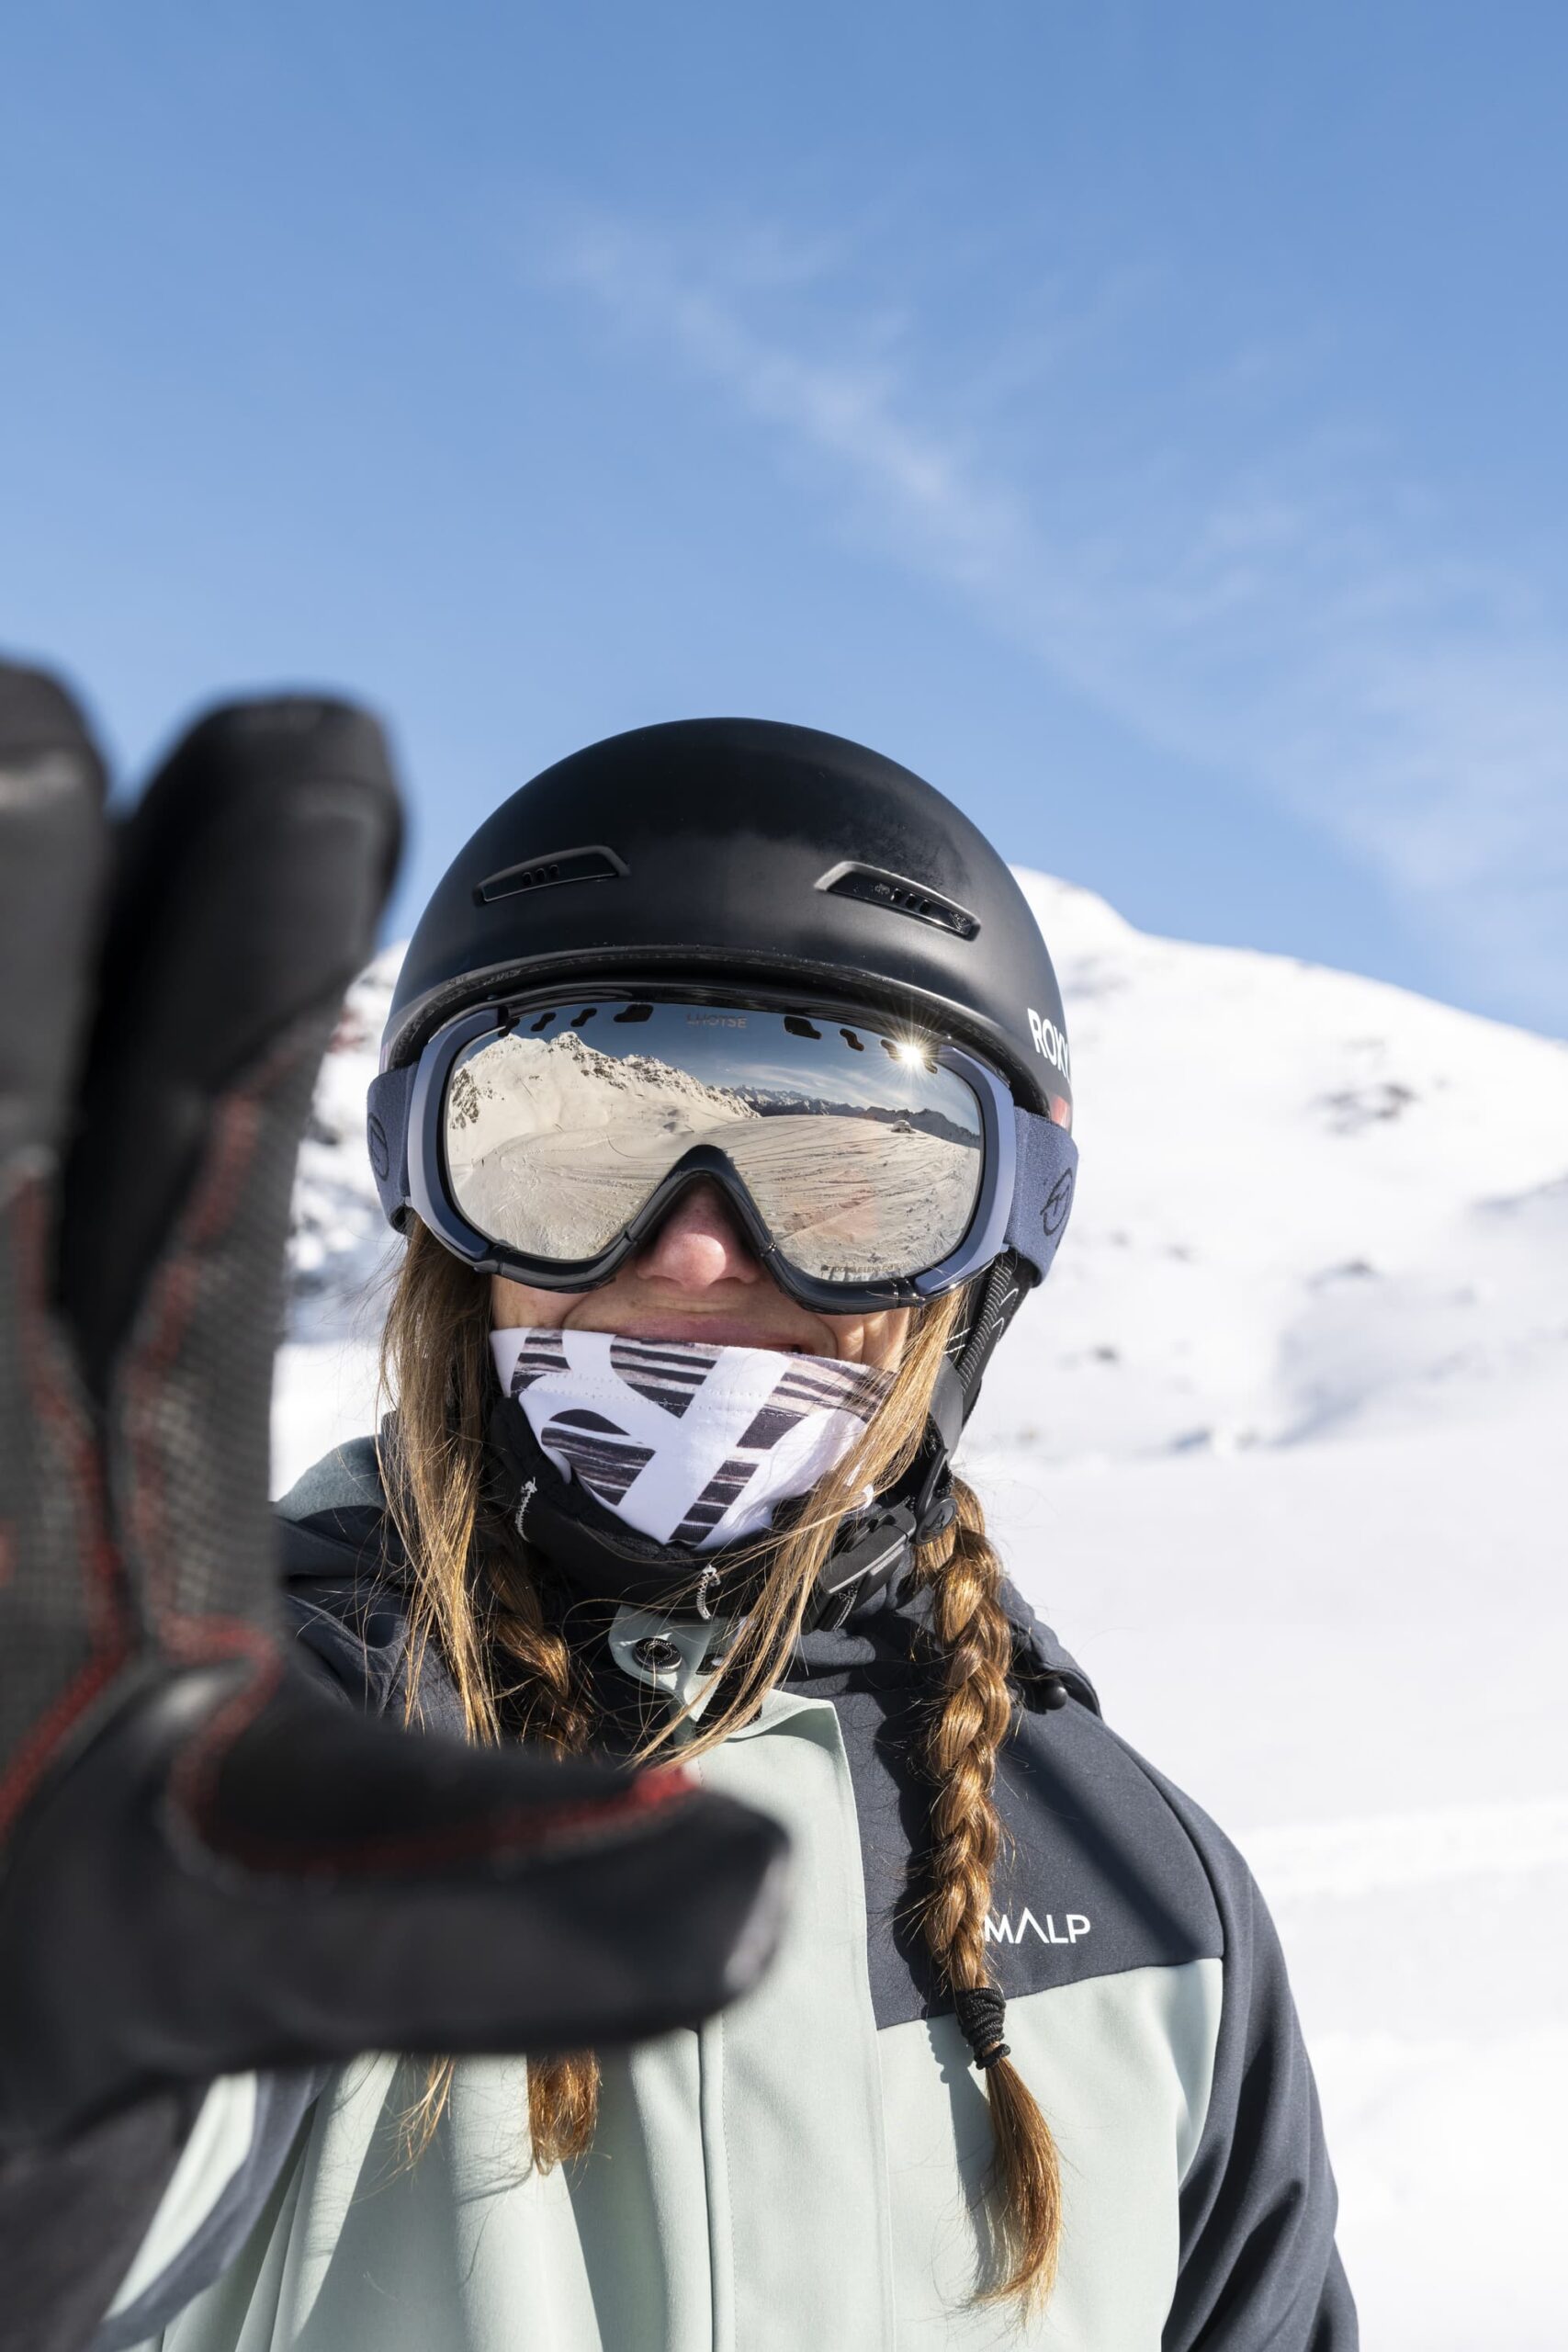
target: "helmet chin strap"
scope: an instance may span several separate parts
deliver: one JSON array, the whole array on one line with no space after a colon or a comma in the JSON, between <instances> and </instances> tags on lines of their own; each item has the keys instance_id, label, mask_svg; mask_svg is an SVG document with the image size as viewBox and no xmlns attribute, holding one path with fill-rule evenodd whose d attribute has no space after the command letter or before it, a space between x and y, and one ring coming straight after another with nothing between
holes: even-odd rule
<instances>
[{"instance_id":1,"label":"helmet chin strap","mask_svg":"<svg viewBox=\"0 0 1568 2352\"><path fill-rule=\"evenodd\" d=\"M489 1454L501 1501L517 1530L584 1599L699 1620L741 1613L755 1603L766 1581L770 1562L757 1537L701 1551L653 1540L633 1529L549 1459L518 1403L502 1396L492 1405L487 1430ZM913 1461L901 1477L863 1510L847 1513L821 1570L804 1620L804 1629L836 1628L894 1584L911 1565L917 1549L953 1524L951 1459L971 1412L988 1361L1031 1284L1028 1271L1011 1252L1004 1252L979 1280L972 1306L951 1340L935 1381L924 1432ZM774 1532L787 1529L790 1506L775 1513Z\"/></svg>"}]
</instances>

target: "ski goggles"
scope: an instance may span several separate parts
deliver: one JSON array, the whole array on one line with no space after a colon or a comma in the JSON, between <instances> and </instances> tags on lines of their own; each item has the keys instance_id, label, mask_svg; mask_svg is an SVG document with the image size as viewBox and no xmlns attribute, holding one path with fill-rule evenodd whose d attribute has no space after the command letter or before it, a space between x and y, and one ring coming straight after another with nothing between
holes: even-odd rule
<instances>
[{"instance_id":1,"label":"ski goggles","mask_svg":"<svg viewBox=\"0 0 1568 2352\"><path fill-rule=\"evenodd\" d=\"M396 1224L409 1209L472 1265L545 1288L584 1290L607 1281L652 1233L679 1193L705 1179L725 1193L758 1256L791 1296L828 1312L917 1302L955 1288L1010 1247L1043 1276L1066 1220L1077 1153L1066 1129L1016 1105L1003 1080L980 1057L910 1023L796 1001L615 989L568 995L558 990L467 1009L433 1035L413 1064L382 1072L370 1088L369 1151L384 1208Z\"/></svg>"}]
</instances>

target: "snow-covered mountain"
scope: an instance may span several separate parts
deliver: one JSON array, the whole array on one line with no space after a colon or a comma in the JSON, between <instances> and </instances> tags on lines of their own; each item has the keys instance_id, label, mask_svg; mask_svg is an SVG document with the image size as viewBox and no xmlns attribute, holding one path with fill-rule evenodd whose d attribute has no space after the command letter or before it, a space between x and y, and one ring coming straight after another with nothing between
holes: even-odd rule
<instances>
[{"instance_id":1,"label":"snow-covered mountain","mask_svg":"<svg viewBox=\"0 0 1568 2352\"><path fill-rule=\"evenodd\" d=\"M1408 1427L1506 1408L1519 1386L1568 1378L1568 1047L1363 978L1270 956L1152 939L1134 932L1097 898L1039 876L1021 876L1057 961L1073 1042L1082 1169L1073 1226L1047 1289L1021 1319L982 1425L989 1441L1023 1440L1055 1459L1300 1442L1320 1432Z\"/></svg>"}]
</instances>

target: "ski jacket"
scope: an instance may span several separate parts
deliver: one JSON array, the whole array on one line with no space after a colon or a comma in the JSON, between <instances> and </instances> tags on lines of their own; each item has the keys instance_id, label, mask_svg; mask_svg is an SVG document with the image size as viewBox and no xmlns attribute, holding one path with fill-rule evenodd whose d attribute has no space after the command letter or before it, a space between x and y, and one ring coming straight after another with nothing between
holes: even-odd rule
<instances>
[{"instance_id":1,"label":"ski jacket","mask_svg":"<svg viewBox=\"0 0 1568 2352\"><path fill-rule=\"evenodd\" d=\"M923 1853L930 1797L912 1759L933 1686L918 1604L885 1599L835 1631L811 1634L756 1721L700 1760L703 1778L781 1818L795 1841L794 1898L784 1948L760 1990L704 2027L604 2059L599 2126L588 2158L541 2176L529 2167L524 2061L460 2061L438 2135L411 2165L399 2124L424 2086L423 2064L375 2055L325 2075L246 2076L215 2084L94 2352L828 2352L1029 2346L1090 2352L1354 2352L1355 2314L1334 2246L1335 2197L1312 2080L1276 1937L1243 1860L1213 1823L1106 1726L1088 1679L1010 1591L1018 1708L999 1764L997 1800L1006 1833L987 1934L1013 2059L1047 2116L1062 2157L1066 2221L1059 2280L1043 2318L976 2301L979 2194L991 2148L986 2093L910 1918L911 1864ZM303 1657L341 1696L401 1713L408 1670L406 1594L368 1439L339 1450L303 1478L281 1505L289 1602ZM416 1695L423 1720L459 1727L455 1691L429 1657Z\"/></svg>"}]
</instances>

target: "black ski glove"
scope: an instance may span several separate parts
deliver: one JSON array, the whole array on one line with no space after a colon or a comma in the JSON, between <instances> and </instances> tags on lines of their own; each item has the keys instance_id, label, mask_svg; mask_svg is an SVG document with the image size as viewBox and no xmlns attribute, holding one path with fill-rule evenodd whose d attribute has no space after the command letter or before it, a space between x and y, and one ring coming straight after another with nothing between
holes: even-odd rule
<instances>
[{"instance_id":1,"label":"black ski glove","mask_svg":"<svg viewBox=\"0 0 1568 2352\"><path fill-rule=\"evenodd\" d=\"M364 712L321 697L275 699L217 709L184 738L122 828L105 829L100 763L76 709L48 676L0 666L0 2153L39 2149L158 2091L251 2066L340 2058L367 2048L507 2052L607 2044L697 2020L750 1985L766 1962L779 1922L784 1838L774 1825L671 1772L646 1775L412 1735L337 1706L294 1678L281 1645L267 1487L268 1404L293 1167L317 1065L348 983L367 955L398 849L400 811L380 730Z\"/></svg>"}]
</instances>

